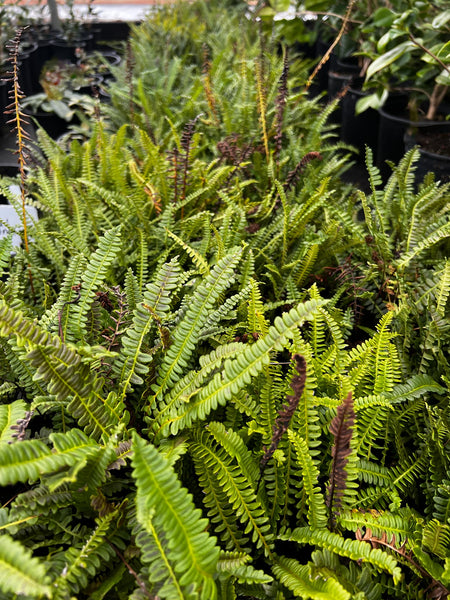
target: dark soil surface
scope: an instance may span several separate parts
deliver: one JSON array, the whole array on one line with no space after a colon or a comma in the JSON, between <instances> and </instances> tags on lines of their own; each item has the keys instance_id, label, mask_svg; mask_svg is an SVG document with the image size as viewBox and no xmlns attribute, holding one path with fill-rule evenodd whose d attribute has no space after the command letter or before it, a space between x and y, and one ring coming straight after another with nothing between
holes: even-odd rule
<instances>
[{"instance_id":1,"label":"dark soil surface","mask_svg":"<svg viewBox=\"0 0 450 600\"><path fill-rule=\"evenodd\" d=\"M420 147L429 152L445 156L450 156L450 131L438 132L424 129L423 131L419 130L416 136L416 140Z\"/></svg>"}]
</instances>

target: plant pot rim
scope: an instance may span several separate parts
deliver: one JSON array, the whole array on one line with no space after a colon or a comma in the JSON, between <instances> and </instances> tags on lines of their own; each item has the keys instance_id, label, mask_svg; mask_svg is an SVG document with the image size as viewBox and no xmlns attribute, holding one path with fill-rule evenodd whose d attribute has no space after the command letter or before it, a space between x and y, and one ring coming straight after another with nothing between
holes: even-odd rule
<instances>
[{"instance_id":1,"label":"plant pot rim","mask_svg":"<svg viewBox=\"0 0 450 600\"><path fill-rule=\"evenodd\" d=\"M382 106L381 108L377 109L381 116L386 117L395 121L403 124L408 126L421 127L432 127L450 125L450 120L445 120L441 121L437 120L427 120L423 119L418 121L413 121L408 118L404 116L400 116L388 110L384 110Z\"/></svg>"},{"instance_id":2,"label":"plant pot rim","mask_svg":"<svg viewBox=\"0 0 450 600\"><path fill-rule=\"evenodd\" d=\"M418 148L421 153L437 161L441 161L450 163L450 154L439 154L426 149L422 146L420 144L414 135L406 130L404 137L405 148L409 148L415 146ZM450 133L450 121L448 124Z\"/></svg>"}]
</instances>

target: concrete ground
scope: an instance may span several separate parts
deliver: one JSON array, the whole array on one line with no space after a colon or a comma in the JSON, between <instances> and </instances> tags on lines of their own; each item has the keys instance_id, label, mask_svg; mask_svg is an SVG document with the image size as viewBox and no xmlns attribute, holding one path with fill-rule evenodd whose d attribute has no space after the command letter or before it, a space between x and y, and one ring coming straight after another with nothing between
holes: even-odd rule
<instances>
[{"instance_id":1,"label":"concrete ground","mask_svg":"<svg viewBox=\"0 0 450 600\"><path fill-rule=\"evenodd\" d=\"M85 18L88 11L89 4L93 13L93 19L99 21L134 21L141 20L144 15L158 5L166 4L172 0L129 0L125 3L124 0L94 0L90 2L87 0L75 0L75 13L81 18ZM39 14L45 16L49 15L45 0L20 0L18 3L34 10ZM64 18L67 11L64 1L58 1L58 8L61 18ZM4 4L17 4L17 0L5 0Z\"/></svg>"}]
</instances>

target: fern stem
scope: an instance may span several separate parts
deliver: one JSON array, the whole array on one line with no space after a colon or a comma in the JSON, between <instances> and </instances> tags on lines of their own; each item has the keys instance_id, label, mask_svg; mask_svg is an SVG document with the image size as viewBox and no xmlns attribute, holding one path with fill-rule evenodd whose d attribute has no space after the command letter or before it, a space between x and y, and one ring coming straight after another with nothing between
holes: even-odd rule
<instances>
[{"instance_id":1,"label":"fern stem","mask_svg":"<svg viewBox=\"0 0 450 600\"><path fill-rule=\"evenodd\" d=\"M347 25L356 0L350 0L339 32L335 39L331 45L321 59L306 83L306 90L310 87L315 77L322 67L329 59L332 52L339 42L346 30Z\"/></svg>"},{"instance_id":2,"label":"fern stem","mask_svg":"<svg viewBox=\"0 0 450 600\"><path fill-rule=\"evenodd\" d=\"M125 558L115 545L105 538L107 542L114 551L118 557L125 566L130 574L134 577L140 589L145 596L151 600L155 600L155 597L147 590L144 582L139 576L136 572L126 560Z\"/></svg>"},{"instance_id":3,"label":"fern stem","mask_svg":"<svg viewBox=\"0 0 450 600\"><path fill-rule=\"evenodd\" d=\"M15 130L17 137L17 152L19 165L20 187L22 211L22 215L23 237L25 250L27 255L29 254L29 245L27 223L25 186L25 170L26 163L25 156L26 140L29 138L23 127L28 124L21 110L20 102L24 95L21 90L19 82L19 76L18 55L20 42L24 28L20 28L17 32L15 37L9 47L12 66L12 71L10 74L13 85L11 92L11 103L7 108L6 113L12 112L14 116L11 122L15 123ZM31 265L28 261L28 270L31 290L33 298L35 298L35 294L31 269Z\"/></svg>"}]
</instances>

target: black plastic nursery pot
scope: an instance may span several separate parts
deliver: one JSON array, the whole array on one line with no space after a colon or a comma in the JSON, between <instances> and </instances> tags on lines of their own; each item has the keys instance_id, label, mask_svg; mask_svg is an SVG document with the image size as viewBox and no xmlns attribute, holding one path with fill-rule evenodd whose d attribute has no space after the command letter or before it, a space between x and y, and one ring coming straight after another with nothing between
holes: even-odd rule
<instances>
[{"instance_id":1,"label":"black plastic nursery pot","mask_svg":"<svg viewBox=\"0 0 450 600\"><path fill-rule=\"evenodd\" d=\"M24 110L24 112L29 118L30 122L36 121L38 125L44 129L53 139L57 138L67 131L68 131L69 125L79 123L79 119L75 117L69 122L53 113L42 111L28 111Z\"/></svg>"},{"instance_id":2,"label":"black plastic nursery pot","mask_svg":"<svg viewBox=\"0 0 450 600\"><path fill-rule=\"evenodd\" d=\"M5 112L8 106L10 106L12 101L10 93L11 93L13 86L11 79L2 79L2 75L0 73L0 136L4 135L10 131L12 126L7 122L14 116Z\"/></svg>"},{"instance_id":3,"label":"black plastic nursery pot","mask_svg":"<svg viewBox=\"0 0 450 600\"><path fill-rule=\"evenodd\" d=\"M114 75L110 72L109 67L117 67L121 62L121 56L112 50L104 49L102 50L97 50L92 53L88 53L77 61L77 65L81 67L84 65L89 65L89 60L96 57L97 53L101 55L106 64L105 67L101 66L97 69L91 65L92 74L100 76L103 82L114 80Z\"/></svg>"},{"instance_id":4,"label":"black plastic nursery pot","mask_svg":"<svg viewBox=\"0 0 450 600\"><path fill-rule=\"evenodd\" d=\"M349 87L353 80L353 75L346 73L342 73L335 71L328 71L328 97L333 100L340 96L340 94L344 93L345 88ZM341 109L342 100L340 100L336 109L330 117L331 121L340 125L342 120L342 107Z\"/></svg>"},{"instance_id":5,"label":"black plastic nursery pot","mask_svg":"<svg viewBox=\"0 0 450 600\"><path fill-rule=\"evenodd\" d=\"M51 59L54 48L51 43L55 38L51 33L40 32L37 38L37 47L30 55L29 60L30 66L33 76L33 83L34 89L33 93L38 93L41 89L39 82L39 77L43 66L47 61Z\"/></svg>"},{"instance_id":6,"label":"black plastic nursery pot","mask_svg":"<svg viewBox=\"0 0 450 600\"><path fill-rule=\"evenodd\" d=\"M416 138L410 132L424 130L429 134L433 131L439 133L445 130L450 134L450 121L412 121L404 116L404 113L398 110L398 105L402 102L401 98L393 109L391 104L386 108L379 109L379 115L378 144L376 164L380 170L383 179L385 182L391 173L391 169L386 163L386 161L398 162L407 150L416 144ZM419 163L418 169L422 169L421 163L429 165L433 163L432 156L436 154L431 151L423 149ZM440 173L444 174L441 168L448 170L448 165L440 166L443 161L439 159L435 164ZM424 166L428 171L433 169L428 166ZM432 155L426 158L425 153ZM442 158L442 155L437 154L435 155Z\"/></svg>"},{"instance_id":7,"label":"black plastic nursery pot","mask_svg":"<svg viewBox=\"0 0 450 600\"><path fill-rule=\"evenodd\" d=\"M52 58L56 58L59 60L67 60L74 63L78 60L80 53L83 49L87 49L92 39L91 34L85 34L87 35L74 40L67 40L60 38L54 38L51 42L52 51L51 49Z\"/></svg>"},{"instance_id":8,"label":"black plastic nursery pot","mask_svg":"<svg viewBox=\"0 0 450 600\"><path fill-rule=\"evenodd\" d=\"M379 121L379 116L378 112L370 108L357 115L355 111L357 101L366 95L366 93L356 88L350 88L345 95L342 100L341 139L347 143L357 148L361 159L364 160L365 151L365 147L368 146L372 149L375 157L377 152Z\"/></svg>"},{"instance_id":9,"label":"black plastic nursery pot","mask_svg":"<svg viewBox=\"0 0 450 600\"><path fill-rule=\"evenodd\" d=\"M21 66L19 74L20 83L22 92L26 95L30 95L36 93L36 81L33 57L34 54L38 48L38 44L35 42L28 42L22 46L18 56Z\"/></svg>"},{"instance_id":10,"label":"black plastic nursery pot","mask_svg":"<svg viewBox=\"0 0 450 600\"><path fill-rule=\"evenodd\" d=\"M443 123L436 123L429 125L425 125L418 128L411 128L407 130L404 136L404 142L405 150L409 150L416 145L419 151L420 156L415 175L417 183L420 183L428 172L434 172L436 180L439 180L444 183L450 182L450 154L440 154L429 150L425 147L435 138L435 142L430 147L442 145L444 149L450 147L450 121Z\"/></svg>"},{"instance_id":11,"label":"black plastic nursery pot","mask_svg":"<svg viewBox=\"0 0 450 600\"><path fill-rule=\"evenodd\" d=\"M114 22L98 22L92 27L93 41L92 49L101 49L105 47L105 42L118 42L127 40L130 34L131 28L131 23L122 21L118 21ZM133 22L133 24L138 24L138 22Z\"/></svg>"},{"instance_id":12,"label":"black plastic nursery pot","mask_svg":"<svg viewBox=\"0 0 450 600\"><path fill-rule=\"evenodd\" d=\"M329 58L325 63L323 63L314 80L312 88L313 95L328 91L328 72L334 68L336 59L336 55L332 52ZM315 54L319 61L321 60L328 50L331 44L318 39L315 46Z\"/></svg>"},{"instance_id":13,"label":"black plastic nursery pot","mask_svg":"<svg viewBox=\"0 0 450 600\"><path fill-rule=\"evenodd\" d=\"M353 85L359 80L358 76L360 69L356 61L349 57L350 58L340 59L335 58L333 62L333 66L328 69L328 97L332 100L346 94L345 90ZM331 121L341 124L342 120L342 99L341 99L337 108L331 115Z\"/></svg>"},{"instance_id":14,"label":"black plastic nursery pot","mask_svg":"<svg viewBox=\"0 0 450 600\"><path fill-rule=\"evenodd\" d=\"M408 127L411 126L411 121L392 112L383 108L379 110L379 119L378 142L376 163L380 171L384 181L389 177L391 170L385 162L388 161L398 162L404 154L405 150L404 140L404 136Z\"/></svg>"}]
</instances>

